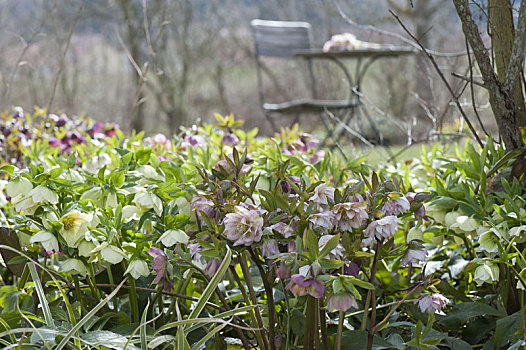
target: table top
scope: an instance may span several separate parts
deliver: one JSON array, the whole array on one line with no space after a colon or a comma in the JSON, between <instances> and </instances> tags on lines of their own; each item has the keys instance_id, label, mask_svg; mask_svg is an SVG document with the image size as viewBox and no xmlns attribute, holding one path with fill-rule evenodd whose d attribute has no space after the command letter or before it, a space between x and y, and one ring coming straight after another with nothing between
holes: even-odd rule
<instances>
[{"instance_id":1,"label":"table top","mask_svg":"<svg viewBox=\"0 0 526 350\"><path fill-rule=\"evenodd\" d=\"M411 47L406 47L387 45L383 45L381 46L344 51L330 51L326 52L321 49L314 49L300 50L295 53L295 56L307 58L364 58L387 57L392 57L415 54L419 51Z\"/></svg>"}]
</instances>

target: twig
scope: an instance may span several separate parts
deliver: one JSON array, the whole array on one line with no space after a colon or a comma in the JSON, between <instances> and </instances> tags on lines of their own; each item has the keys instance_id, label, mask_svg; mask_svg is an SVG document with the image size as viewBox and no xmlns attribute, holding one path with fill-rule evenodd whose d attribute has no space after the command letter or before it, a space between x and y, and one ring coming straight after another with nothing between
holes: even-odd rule
<instances>
[{"instance_id":1,"label":"twig","mask_svg":"<svg viewBox=\"0 0 526 350\"><path fill-rule=\"evenodd\" d=\"M8 81L6 83L6 89L3 93L2 100L6 100L9 94L11 85L12 84L20 66L23 58L28 50L30 48L35 37L39 34L49 18L51 17L51 13L56 9L58 1L56 0L55 1L50 11L46 14L39 27L31 36L27 41L22 37L20 37L21 41L25 44L25 46L17 60L13 71L10 76Z\"/></svg>"},{"instance_id":2,"label":"twig","mask_svg":"<svg viewBox=\"0 0 526 350\"><path fill-rule=\"evenodd\" d=\"M471 77L468 77L464 75L454 72L452 72L451 75L455 77L470 83L472 82L472 84L485 88L487 88L485 84L483 82L471 79Z\"/></svg>"},{"instance_id":3,"label":"twig","mask_svg":"<svg viewBox=\"0 0 526 350\"><path fill-rule=\"evenodd\" d=\"M477 134L472 124L463 109L459 101L452 88L439 67L434 58L425 48L421 43L407 28L398 16L393 12L389 11L398 22L407 34L419 45L422 50L430 60L433 65L452 96L455 103L461 114L480 146L483 147L483 144L480 138Z\"/></svg>"},{"instance_id":4,"label":"twig","mask_svg":"<svg viewBox=\"0 0 526 350\"><path fill-rule=\"evenodd\" d=\"M50 113L58 84L58 82L64 68L65 58L70 46L71 39L77 25L86 0L83 0L76 14L73 24L69 33L66 41L66 45L64 50L60 61L59 68L55 76L53 84L51 96L46 109L48 114Z\"/></svg>"},{"instance_id":5,"label":"twig","mask_svg":"<svg viewBox=\"0 0 526 350\"><path fill-rule=\"evenodd\" d=\"M434 50L430 50L415 44L414 42L408 39L403 36L393 32L381 29L371 25L367 25L359 24L355 22L349 17L345 13L340 6L336 0L332 0L332 1L341 17L350 24L356 27L376 32L382 35L393 37L409 45L426 53L434 56L445 57L451 57L464 56L466 52L448 53L444 53Z\"/></svg>"}]
</instances>

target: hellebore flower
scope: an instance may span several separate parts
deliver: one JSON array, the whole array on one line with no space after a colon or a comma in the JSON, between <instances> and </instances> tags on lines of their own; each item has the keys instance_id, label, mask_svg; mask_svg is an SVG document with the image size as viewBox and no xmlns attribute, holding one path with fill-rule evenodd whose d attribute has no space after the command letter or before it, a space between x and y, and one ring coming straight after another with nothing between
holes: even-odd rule
<instances>
[{"instance_id":1,"label":"hellebore flower","mask_svg":"<svg viewBox=\"0 0 526 350\"><path fill-rule=\"evenodd\" d=\"M59 250L59 244L57 239L51 232L43 230L38 232L30 238L30 242L33 243L37 243L37 242L41 243L46 252L58 252Z\"/></svg>"},{"instance_id":2,"label":"hellebore flower","mask_svg":"<svg viewBox=\"0 0 526 350\"><path fill-rule=\"evenodd\" d=\"M156 146L158 145L170 150L172 146L171 141L163 134L159 133L149 139L148 141L150 146Z\"/></svg>"},{"instance_id":3,"label":"hellebore flower","mask_svg":"<svg viewBox=\"0 0 526 350\"><path fill-rule=\"evenodd\" d=\"M334 205L332 209L336 222L337 228L342 231L346 231L350 232L354 229L360 228L368 217L368 215L364 203L358 202L348 202Z\"/></svg>"},{"instance_id":4,"label":"hellebore flower","mask_svg":"<svg viewBox=\"0 0 526 350\"><path fill-rule=\"evenodd\" d=\"M329 255L330 259L339 259L343 257L345 250L342 244L338 242L338 244L335 248L330 251L328 255ZM321 248L325 246L328 242L328 241L334 237L334 235L325 235L321 237L320 236L318 243L319 248L321 251Z\"/></svg>"},{"instance_id":5,"label":"hellebore flower","mask_svg":"<svg viewBox=\"0 0 526 350\"><path fill-rule=\"evenodd\" d=\"M78 251L80 256L87 257L91 257L91 251L96 248L96 246L93 242L85 240L82 240L78 245Z\"/></svg>"},{"instance_id":6,"label":"hellebore flower","mask_svg":"<svg viewBox=\"0 0 526 350\"><path fill-rule=\"evenodd\" d=\"M353 307L358 309L359 307L354 297L346 293L339 293L337 294L332 294L328 297L327 302L327 307L329 311L337 310L344 312Z\"/></svg>"},{"instance_id":7,"label":"hellebore flower","mask_svg":"<svg viewBox=\"0 0 526 350\"><path fill-rule=\"evenodd\" d=\"M398 224L402 222L395 216L387 216L381 219L371 222L365 230L365 234L366 238L362 242L362 246L370 246L373 242L373 238L376 238L378 241L389 238L389 236L394 235L398 227Z\"/></svg>"},{"instance_id":8,"label":"hellebore flower","mask_svg":"<svg viewBox=\"0 0 526 350\"><path fill-rule=\"evenodd\" d=\"M475 270L473 279L479 287L484 283L490 283L495 282L499 280L499 268L496 264L488 262L486 264L478 266Z\"/></svg>"},{"instance_id":9,"label":"hellebore flower","mask_svg":"<svg viewBox=\"0 0 526 350\"><path fill-rule=\"evenodd\" d=\"M133 205L127 205L122 208L122 219L124 223L127 223L133 220L140 220L141 216L141 211L137 206Z\"/></svg>"},{"instance_id":10,"label":"hellebore flower","mask_svg":"<svg viewBox=\"0 0 526 350\"><path fill-rule=\"evenodd\" d=\"M154 194L149 192L136 193L133 201L141 210L145 212L149 210L149 209L153 209L158 216L162 215L163 208L161 199Z\"/></svg>"},{"instance_id":11,"label":"hellebore flower","mask_svg":"<svg viewBox=\"0 0 526 350\"><path fill-rule=\"evenodd\" d=\"M73 210L61 217L59 221L63 226L60 232L66 243L69 247L76 248L80 240L84 237L87 230L87 226L89 222L93 219L93 214L89 214L83 213L77 210Z\"/></svg>"},{"instance_id":12,"label":"hellebore flower","mask_svg":"<svg viewBox=\"0 0 526 350\"><path fill-rule=\"evenodd\" d=\"M418 305L420 309L423 313L434 313L438 311L442 310L449 301L449 300L442 295L438 293L432 294L426 294L422 295L414 301L419 304Z\"/></svg>"},{"instance_id":13,"label":"hellebore flower","mask_svg":"<svg viewBox=\"0 0 526 350\"><path fill-rule=\"evenodd\" d=\"M153 282L157 285L163 277L165 277L167 270L167 263L168 259L164 251L160 249L155 247L148 248L148 254L154 258L153 265L153 269L157 274L157 275Z\"/></svg>"},{"instance_id":14,"label":"hellebore flower","mask_svg":"<svg viewBox=\"0 0 526 350\"><path fill-rule=\"evenodd\" d=\"M176 230L168 230L161 236L157 242L162 242L164 246L169 247L173 246L177 243L187 244L189 240L189 239L188 235L183 231L178 229Z\"/></svg>"},{"instance_id":15,"label":"hellebore flower","mask_svg":"<svg viewBox=\"0 0 526 350\"><path fill-rule=\"evenodd\" d=\"M139 259L133 259L129 264L127 269L124 274L129 274L135 279L137 279L142 276L146 277L149 275L150 271L149 271L147 263L143 260Z\"/></svg>"},{"instance_id":16,"label":"hellebore flower","mask_svg":"<svg viewBox=\"0 0 526 350\"><path fill-rule=\"evenodd\" d=\"M410 206L410 204L408 200L405 196L401 196L401 197L387 201L382 208L382 211L387 215L392 215L397 216L402 214L409 210Z\"/></svg>"},{"instance_id":17,"label":"hellebore flower","mask_svg":"<svg viewBox=\"0 0 526 350\"><path fill-rule=\"evenodd\" d=\"M479 240L479 245L480 243L479 249L483 250L490 253L499 251L498 250L498 242L500 241L500 237L497 230L495 228L487 229L489 228L484 228L485 232L480 233ZM481 230L476 230L479 231Z\"/></svg>"},{"instance_id":18,"label":"hellebore flower","mask_svg":"<svg viewBox=\"0 0 526 350\"><path fill-rule=\"evenodd\" d=\"M57 204L58 202L58 198L57 194L47 187L42 185L40 185L30 191L29 194L35 204L40 203L44 203Z\"/></svg>"},{"instance_id":19,"label":"hellebore flower","mask_svg":"<svg viewBox=\"0 0 526 350\"><path fill-rule=\"evenodd\" d=\"M266 258L268 258L272 256L280 254L279 248L276 240L272 239L264 242L262 248L262 256Z\"/></svg>"},{"instance_id":20,"label":"hellebore flower","mask_svg":"<svg viewBox=\"0 0 526 350\"><path fill-rule=\"evenodd\" d=\"M276 271L276 276L281 279L284 280L290 278L291 274L291 271L289 267L282 261L280 261L280 264L277 270Z\"/></svg>"},{"instance_id":21,"label":"hellebore flower","mask_svg":"<svg viewBox=\"0 0 526 350\"><path fill-rule=\"evenodd\" d=\"M125 257L125 253L119 248L113 245L111 245L107 242L103 242L103 243L94 249L93 249L91 253L95 253L100 252L103 260L107 261L111 264L116 264L121 262Z\"/></svg>"},{"instance_id":22,"label":"hellebore flower","mask_svg":"<svg viewBox=\"0 0 526 350\"><path fill-rule=\"evenodd\" d=\"M9 181L6 188L7 195L12 198L13 198L19 195L19 194L26 195L33 189L33 185L32 185L31 181L24 177L20 176L16 181Z\"/></svg>"},{"instance_id":23,"label":"hellebore flower","mask_svg":"<svg viewBox=\"0 0 526 350\"><path fill-rule=\"evenodd\" d=\"M303 276L299 274L292 275L291 280L287 286L286 289L290 290L296 297L303 296L308 294L316 298L322 298L325 290L325 286L324 282L316 280L315 278L311 278L307 279Z\"/></svg>"},{"instance_id":24,"label":"hellebore flower","mask_svg":"<svg viewBox=\"0 0 526 350\"><path fill-rule=\"evenodd\" d=\"M426 214L426 216L433 218L436 222L441 224L445 224L445 218L446 214L445 210L431 203L432 204L426 204L425 208Z\"/></svg>"},{"instance_id":25,"label":"hellebore flower","mask_svg":"<svg viewBox=\"0 0 526 350\"><path fill-rule=\"evenodd\" d=\"M311 226L313 229L317 227L322 227L328 230L331 230L334 226L335 219L334 214L330 211L325 211L320 213L312 214L308 217L308 221L310 222Z\"/></svg>"},{"instance_id":26,"label":"hellebore flower","mask_svg":"<svg viewBox=\"0 0 526 350\"><path fill-rule=\"evenodd\" d=\"M314 191L314 195L308 199L313 202L318 207L324 208L328 208L329 203L334 203L334 193L335 189L327 184L323 183L316 187Z\"/></svg>"},{"instance_id":27,"label":"hellebore flower","mask_svg":"<svg viewBox=\"0 0 526 350\"><path fill-rule=\"evenodd\" d=\"M255 242L260 242L262 235L263 219L260 215L258 210L249 210L239 206L235 207L236 212L227 214L224 220L225 227L224 234L226 238L234 242L234 246L242 245L249 246Z\"/></svg>"},{"instance_id":28,"label":"hellebore flower","mask_svg":"<svg viewBox=\"0 0 526 350\"><path fill-rule=\"evenodd\" d=\"M509 236L512 237L516 237L515 241L519 243L521 243L525 241L526 237L524 234L526 231L526 225L521 225L523 226L513 227L509 230Z\"/></svg>"},{"instance_id":29,"label":"hellebore flower","mask_svg":"<svg viewBox=\"0 0 526 350\"><path fill-rule=\"evenodd\" d=\"M284 238L288 238L291 237L294 232L294 230L290 224L287 224L283 222L279 222L275 224L270 226L269 227L269 228L276 231L281 234Z\"/></svg>"},{"instance_id":30,"label":"hellebore flower","mask_svg":"<svg viewBox=\"0 0 526 350\"><path fill-rule=\"evenodd\" d=\"M239 143L239 139L237 135L233 133L228 133L224 135L221 141L222 144L225 145L235 145Z\"/></svg>"},{"instance_id":31,"label":"hellebore flower","mask_svg":"<svg viewBox=\"0 0 526 350\"><path fill-rule=\"evenodd\" d=\"M411 262L411 264L415 264L425 260L425 259L428 254L427 250L422 248L423 249L407 249L400 261L403 266L408 266Z\"/></svg>"},{"instance_id":32,"label":"hellebore flower","mask_svg":"<svg viewBox=\"0 0 526 350\"><path fill-rule=\"evenodd\" d=\"M469 233L474 231L480 226L476 220L467 216L466 216L461 215L456 217L455 223L452 224L448 227L458 233Z\"/></svg>"},{"instance_id":33,"label":"hellebore flower","mask_svg":"<svg viewBox=\"0 0 526 350\"><path fill-rule=\"evenodd\" d=\"M408 231L406 238L406 242L409 242L414 240L418 240L423 241L423 232L421 228L417 226L415 226Z\"/></svg>"},{"instance_id":34,"label":"hellebore flower","mask_svg":"<svg viewBox=\"0 0 526 350\"><path fill-rule=\"evenodd\" d=\"M206 223L201 216L201 212L205 213L207 216L211 218L214 214L215 213L213 201L210 200L203 196L194 196L192 200L191 206L196 212L196 216L200 221L201 225L205 225Z\"/></svg>"},{"instance_id":35,"label":"hellebore flower","mask_svg":"<svg viewBox=\"0 0 526 350\"><path fill-rule=\"evenodd\" d=\"M221 260L214 258L212 258L207 264L204 270L205 274L209 277L213 277L217 272L221 264Z\"/></svg>"},{"instance_id":36,"label":"hellebore flower","mask_svg":"<svg viewBox=\"0 0 526 350\"><path fill-rule=\"evenodd\" d=\"M60 271L65 272L67 272L73 274L79 274L83 276L86 276L88 272L84 264L81 260L70 258L72 259L68 259L62 263L60 267Z\"/></svg>"}]
</instances>

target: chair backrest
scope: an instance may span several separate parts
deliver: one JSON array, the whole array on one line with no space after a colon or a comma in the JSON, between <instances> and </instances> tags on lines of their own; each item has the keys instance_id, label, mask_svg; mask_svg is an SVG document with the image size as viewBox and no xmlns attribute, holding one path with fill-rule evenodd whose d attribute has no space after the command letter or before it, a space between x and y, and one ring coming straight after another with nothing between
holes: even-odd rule
<instances>
[{"instance_id":1,"label":"chair backrest","mask_svg":"<svg viewBox=\"0 0 526 350\"><path fill-rule=\"evenodd\" d=\"M271 21L255 19L251 21L251 25L255 42L255 48L256 56L289 57L293 56L298 51L312 48L312 35L311 26L308 22L278 21Z\"/></svg>"}]
</instances>

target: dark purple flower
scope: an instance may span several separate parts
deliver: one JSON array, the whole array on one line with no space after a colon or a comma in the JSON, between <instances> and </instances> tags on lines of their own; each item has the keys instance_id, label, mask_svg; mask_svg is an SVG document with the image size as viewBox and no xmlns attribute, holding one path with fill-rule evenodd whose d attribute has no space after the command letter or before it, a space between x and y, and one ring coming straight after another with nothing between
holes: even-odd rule
<instances>
[{"instance_id":1,"label":"dark purple flower","mask_svg":"<svg viewBox=\"0 0 526 350\"><path fill-rule=\"evenodd\" d=\"M233 133L228 133L224 135L221 141L222 144L227 145L235 145L239 143L239 139L237 135Z\"/></svg>"},{"instance_id":2,"label":"dark purple flower","mask_svg":"<svg viewBox=\"0 0 526 350\"><path fill-rule=\"evenodd\" d=\"M272 256L280 254L279 248L277 242L278 241L271 239L273 240L268 240L263 243L262 250L262 256L266 258L270 258Z\"/></svg>"},{"instance_id":3,"label":"dark purple flower","mask_svg":"<svg viewBox=\"0 0 526 350\"><path fill-rule=\"evenodd\" d=\"M297 194L296 193L293 188L288 181L283 180L280 184L282 189L283 193L293 194ZM299 187L301 181L299 177L294 176L290 176L288 179L289 181L293 183Z\"/></svg>"},{"instance_id":4,"label":"dark purple flower","mask_svg":"<svg viewBox=\"0 0 526 350\"><path fill-rule=\"evenodd\" d=\"M54 147L59 147L61 144L61 140L55 137L50 137L48 141L49 146Z\"/></svg>"},{"instance_id":5,"label":"dark purple flower","mask_svg":"<svg viewBox=\"0 0 526 350\"><path fill-rule=\"evenodd\" d=\"M277 270L276 271L276 276L281 279L284 280L290 278L291 274L291 271L289 267L282 261L281 261L279 266Z\"/></svg>"},{"instance_id":6,"label":"dark purple flower","mask_svg":"<svg viewBox=\"0 0 526 350\"><path fill-rule=\"evenodd\" d=\"M55 124L57 127L61 127L65 125L69 120L69 119L66 115L62 114L57 120Z\"/></svg>"},{"instance_id":7,"label":"dark purple flower","mask_svg":"<svg viewBox=\"0 0 526 350\"><path fill-rule=\"evenodd\" d=\"M360 271L361 259L356 259L344 265L344 273L345 275L357 277Z\"/></svg>"},{"instance_id":8,"label":"dark purple flower","mask_svg":"<svg viewBox=\"0 0 526 350\"><path fill-rule=\"evenodd\" d=\"M207 264L204 271L207 276L209 277L213 277L217 272L221 264L221 260L214 258L207 263Z\"/></svg>"},{"instance_id":9,"label":"dark purple flower","mask_svg":"<svg viewBox=\"0 0 526 350\"><path fill-rule=\"evenodd\" d=\"M307 279L303 276L299 274L292 275L290 283L287 285L286 289L290 290L295 296L304 296L308 294L316 298L322 298L325 290L325 283L321 281L316 280L315 278L311 278Z\"/></svg>"}]
</instances>

